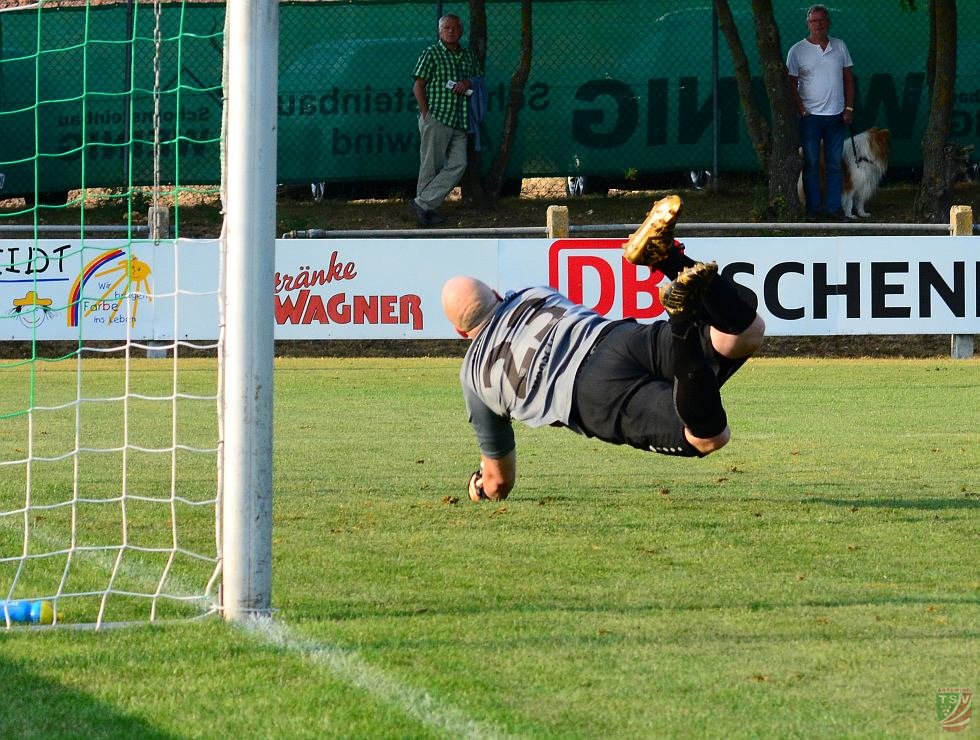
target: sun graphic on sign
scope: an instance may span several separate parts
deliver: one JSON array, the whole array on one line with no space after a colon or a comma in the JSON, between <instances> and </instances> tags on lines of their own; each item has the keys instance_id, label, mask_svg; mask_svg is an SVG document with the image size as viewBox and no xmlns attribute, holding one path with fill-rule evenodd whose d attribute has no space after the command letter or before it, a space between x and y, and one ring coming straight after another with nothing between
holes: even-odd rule
<instances>
[{"instance_id":1,"label":"sun graphic on sign","mask_svg":"<svg viewBox=\"0 0 980 740\"><path fill-rule=\"evenodd\" d=\"M121 248L115 248L100 254L86 264L72 285L68 295L67 326L78 327L82 309L90 302L83 297L85 287L91 285L98 276L117 276L115 282L110 285L108 281L100 281L99 291L106 288L99 299L90 304L84 315L88 316L95 311L107 310L105 304L107 299L115 306L110 321L117 315L120 302L126 298L132 298L134 314L129 320L130 324L135 321L135 312L142 297L152 301L152 295L149 288L150 265L128 254ZM138 291L142 288L143 293L128 293L134 285ZM121 292L116 289L125 282L125 291ZM115 296L108 298L115 290Z\"/></svg>"},{"instance_id":2,"label":"sun graphic on sign","mask_svg":"<svg viewBox=\"0 0 980 740\"><path fill-rule=\"evenodd\" d=\"M117 263L114 267L94 273L93 277L98 277L114 275L118 273L118 278L100 297L96 303L86 312L86 316L92 313L99 302L103 301L119 286L125 281L125 287L119 294L124 297L133 294L133 312L130 321L135 325L139 303L141 296L145 296L148 300L152 301L148 280L151 270L149 265L135 257L130 256ZM114 319L119 309L120 301L113 310L109 318L109 324ZM131 288L135 288L135 292L131 293Z\"/></svg>"}]
</instances>

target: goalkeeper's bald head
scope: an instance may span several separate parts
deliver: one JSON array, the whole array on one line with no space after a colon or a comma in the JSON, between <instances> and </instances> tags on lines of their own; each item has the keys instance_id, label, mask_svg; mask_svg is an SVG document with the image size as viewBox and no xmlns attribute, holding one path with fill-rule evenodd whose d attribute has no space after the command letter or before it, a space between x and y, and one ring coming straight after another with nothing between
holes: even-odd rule
<instances>
[{"instance_id":1,"label":"goalkeeper's bald head","mask_svg":"<svg viewBox=\"0 0 980 740\"><path fill-rule=\"evenodd\" d=\"M445 282L442 292L442 304L444 312L459 333L468 338L473 338L487 323L501 301L500 296L490 286L475 278L464 276L456 276Z\"/></svg>"}]
</instances>

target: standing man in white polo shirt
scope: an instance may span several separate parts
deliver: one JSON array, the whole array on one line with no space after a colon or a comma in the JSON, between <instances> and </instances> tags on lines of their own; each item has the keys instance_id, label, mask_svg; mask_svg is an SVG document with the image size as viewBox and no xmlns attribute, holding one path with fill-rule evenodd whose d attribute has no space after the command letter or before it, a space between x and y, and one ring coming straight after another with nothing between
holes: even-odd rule
<instances>
[{"instance_id":1,"label":"standing man in white polo shirt","mask_svg":"<svg viewBox=\"0 0 980 740\"><path fill-rule=\"evenodd\" d=\"M799 131L804 160L803 179L807 220L843 220L841 199L843 175L842 168L843 145L847 128L853 121L855 87L852 71L853 62L846 45L841 39L828 36L831 23L828 8L823 5L812 5L807 12L808 36L790 48L787 59L788 76L799 114ZM821 141L825 151L826 187L821 201L819 161Z\"/></svg>"}]
</instances>

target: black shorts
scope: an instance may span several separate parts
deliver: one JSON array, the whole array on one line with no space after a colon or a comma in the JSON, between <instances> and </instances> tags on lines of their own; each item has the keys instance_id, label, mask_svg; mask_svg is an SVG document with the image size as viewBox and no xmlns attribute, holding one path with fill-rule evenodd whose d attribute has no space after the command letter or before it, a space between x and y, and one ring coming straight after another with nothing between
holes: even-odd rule
<instances>
[{"instance_id":1,"label":"black shorts","mask_svg":"<svg viewBox=\"0 0 980 740\"><path fill-rule=\"evenodd\" d=\"M573 398L573 423L588 436L615 444L626 444L640 449L685 456L701 456L685 438L684 425L676 411L673 398L673 378L671 374L673 343L668 321L640 324L632 320L622 320L605 333L581 367L575 384ZM718 355L711 346L709 326L702 327L702 344L707 359L721 386L744 363L745 359L733 360Z\"/></svg>"}]
</instances>

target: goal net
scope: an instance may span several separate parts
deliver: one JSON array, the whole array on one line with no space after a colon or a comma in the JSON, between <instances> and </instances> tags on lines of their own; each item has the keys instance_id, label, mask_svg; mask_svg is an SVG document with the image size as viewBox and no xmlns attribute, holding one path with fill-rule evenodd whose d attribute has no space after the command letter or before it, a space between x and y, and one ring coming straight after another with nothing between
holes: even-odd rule
<instances>
[{"instance_id":1,"label":"goal net","mask_svg":"<svg viewBox=\"0 0 980 740\"><path fill-rule=\"evenodd\" d=\"M222 512L225 366L237 360L224 345L225 259L219 240L183 239L220 229L220 200L223 100L224 6L189 3L50 3L0 10L0 216L0 540L0 629L16 625L22 602L50 602L54 623L94 624L194 617L221 610L223 563Z\"/></svg>"}]
</instances>

